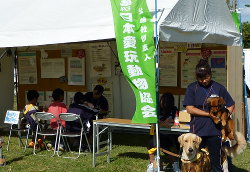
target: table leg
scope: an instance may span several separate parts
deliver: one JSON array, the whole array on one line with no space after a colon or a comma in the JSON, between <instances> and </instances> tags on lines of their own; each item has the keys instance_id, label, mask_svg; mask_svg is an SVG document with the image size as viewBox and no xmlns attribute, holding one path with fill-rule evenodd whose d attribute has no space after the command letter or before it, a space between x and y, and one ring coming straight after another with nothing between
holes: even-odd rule
<instances>
[{"instance_id":1,"label":"table leg","mask_svg":"<svg viewBox=\"0 0 250 172\"><path fill-rule=\"evenodd\" d=\"M96 126L97 126L94 122L93 124L93 143L92 147L93 151L92 149L93 153L92 166L95 167L95 159L96 161L95 157L96 149L95 151L96 147L96 136L97 138L96 130Z\"/></svg>"},{"instance_id":2,"label":"table leg","mask_svg":"<svg viewBox=\"0 0 250 172\"><path fill-rule=\"evenodd\" d=\"M107 162L110 163L110 154L112 146L111 144L112 140L111 142L112 137L111 134L112 136L111 127L108 127L108 141L107 145L108 147L108 151Z\"/></svg>"},{"instance_id":3,"label":"table leg","mask_svg":"<svg viewBox=\"0 0 250 172\"><path fill-rule=\"evenodd\" d=\"M99 126L100 125L96 124L96 133L97 137L96 138L97 152L98 154L100 151L100 137L99 130Z\"/></svg>"}]
</instances>

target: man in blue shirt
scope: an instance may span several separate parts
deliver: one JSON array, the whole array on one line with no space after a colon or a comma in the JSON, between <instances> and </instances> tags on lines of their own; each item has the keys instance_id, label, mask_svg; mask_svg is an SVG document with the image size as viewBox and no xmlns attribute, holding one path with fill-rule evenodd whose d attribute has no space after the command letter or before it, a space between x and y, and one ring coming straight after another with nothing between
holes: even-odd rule
<instances>
[{"instance_id":1,"label":"man in blue shirt","mask_svg":"<svg viewBox=\"0 0 250 172\"><path fill-rule=\"evenodd\" d=\"M184 101L183 105L191 115L190 128L190 132L196 134L202 138L202 145L208 148L210 156L212 171L217 172L222 171L221 160L221 147L222 143L221 134L221 126L214 123L210 117L208 108L207 103L207 99L212 95L216 95L223 98L226 102L226 106L230 113L231 114L235 107L235 103L230 95L227 91L225 87L218 83L210 79L212 76L210 67L206 60L202 59L196 66L196 72L195 70L197 81L192 83L187 87Z\"/></svg>"}]
</instances>

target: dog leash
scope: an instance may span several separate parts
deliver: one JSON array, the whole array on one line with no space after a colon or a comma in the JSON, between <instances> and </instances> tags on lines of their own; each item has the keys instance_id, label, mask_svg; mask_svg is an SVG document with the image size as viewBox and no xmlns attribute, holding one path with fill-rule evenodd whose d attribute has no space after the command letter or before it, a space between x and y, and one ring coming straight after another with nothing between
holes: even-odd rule
<instances>
[{"instance_id":1,"label":"dog leash","mask_svg":"<svg viewBox=\"0 0 250 172\"><path fill-rule=\"evenodd\" d=\"M180 155L174 153L169 151L162 148L160 150L163 152L172 156L174 156L178 158L180 158Z\"/></svg>"}]
</instances>

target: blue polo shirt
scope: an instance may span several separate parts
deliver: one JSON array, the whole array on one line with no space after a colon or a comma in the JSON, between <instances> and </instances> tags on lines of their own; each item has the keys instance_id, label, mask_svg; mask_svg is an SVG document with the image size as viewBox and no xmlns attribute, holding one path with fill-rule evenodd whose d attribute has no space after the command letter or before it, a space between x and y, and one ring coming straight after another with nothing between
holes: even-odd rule
<instances>
[{"instance_id":1,"label":"blue polo shirt","mask_svg":"<svg viewBox=\"0 0 250 172\"><path fill-rule=\"evenodd\" d=\"M184 107L189 106L194 106L197 108L208 112L208 107L206 102L207 98L211 96L211 94L215 94L224 99L226 103L226 106L229 107L235 104L235 103L230 95L224 86L212 80L208 86L204 86L200 84L196 81L196 82L192 83L187 87L185 96L183 104ZM197 134L199 136L212 136L221 135L221 126L214 123L210 117L197 116L191 115L190 128L190 132L193 133Z\"/></svg>"}]
</instances>

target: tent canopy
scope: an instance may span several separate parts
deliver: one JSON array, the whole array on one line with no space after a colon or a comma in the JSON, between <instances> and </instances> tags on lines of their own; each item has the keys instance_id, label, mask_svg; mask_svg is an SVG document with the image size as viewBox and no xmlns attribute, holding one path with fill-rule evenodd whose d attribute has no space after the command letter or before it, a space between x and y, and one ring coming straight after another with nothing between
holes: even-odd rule
<instances>
[{"instance_id":1,"label":"tent canopy","mask_svg":"<svg viewBox=\"0 0 250 172\"><path fill-rule=\"evenodd\" d=\"M164 20L160 25L160 39L164 41L177 42L182 42L205 43L213 43L229 45L240 46L241 44L240 38L240 34L237 29L233 21L232 17L228 8L225 0L179 0L175 6Z\"/></svg>"},{"instance_id":2,"label":"tent canopy","mask_svg":"<svg viewBox=\"0 0 250 172\"><path fill-rule=\"evenodd\" d=\"M0 47L11 47L30 46L52 44L89 41L111 39L115 38L111 5L110 4L110 0L73 0L69 1L53 0L41 0L9 0L2 2L2 9L0 12L0 21L2 24L0 28ZM212 4L208 3L207 14L208 22L202 26L196 24L193 28L197 27L198 31L193 29L191 31L187 29L193 23L189 23L193 18L194 14L198 14L204 9L193 11L191 10L201 8L202 6L195 6L196 0L186 2L182 0L157 0L157 2L159 11L157 16L162 18L158 21L161 23L160 34L162 40L178 42L180 39L184 42L201 42L208 41L210 42L216 40L214 43L222 43L217 40L223 40L224 44L236 45L237 39L235 38L237 35L230 17L229 11L224 9L225 8L225 4L224 0L214 0ZM154 11L155 0L147 0L150 11ZM181 3L187 6L190 11L184 9L179 9ZM212 29L215 29L213 21L219 24L221 27L216 28L216 32ZM221 12L215 12L215 8L219 7ZM171 16L167 17L172 8ZM184 21L185 18L186 24L179 23ZM218 15L222 15L227 18L222 18ZM177 6L173 9L174 5L178 2ZM230 25L228 30L224 29ZM207 35L205 40L203 35ZM200 21L199 17L196 21ZM216 18L218 20L210 20ZM190 8L194 6L197 8ZM223 30L218 31L219 28ZM177 21L171 21L177 19ZM204 0L199 0L203 2Z\"/></svg>"}]
</instances>

